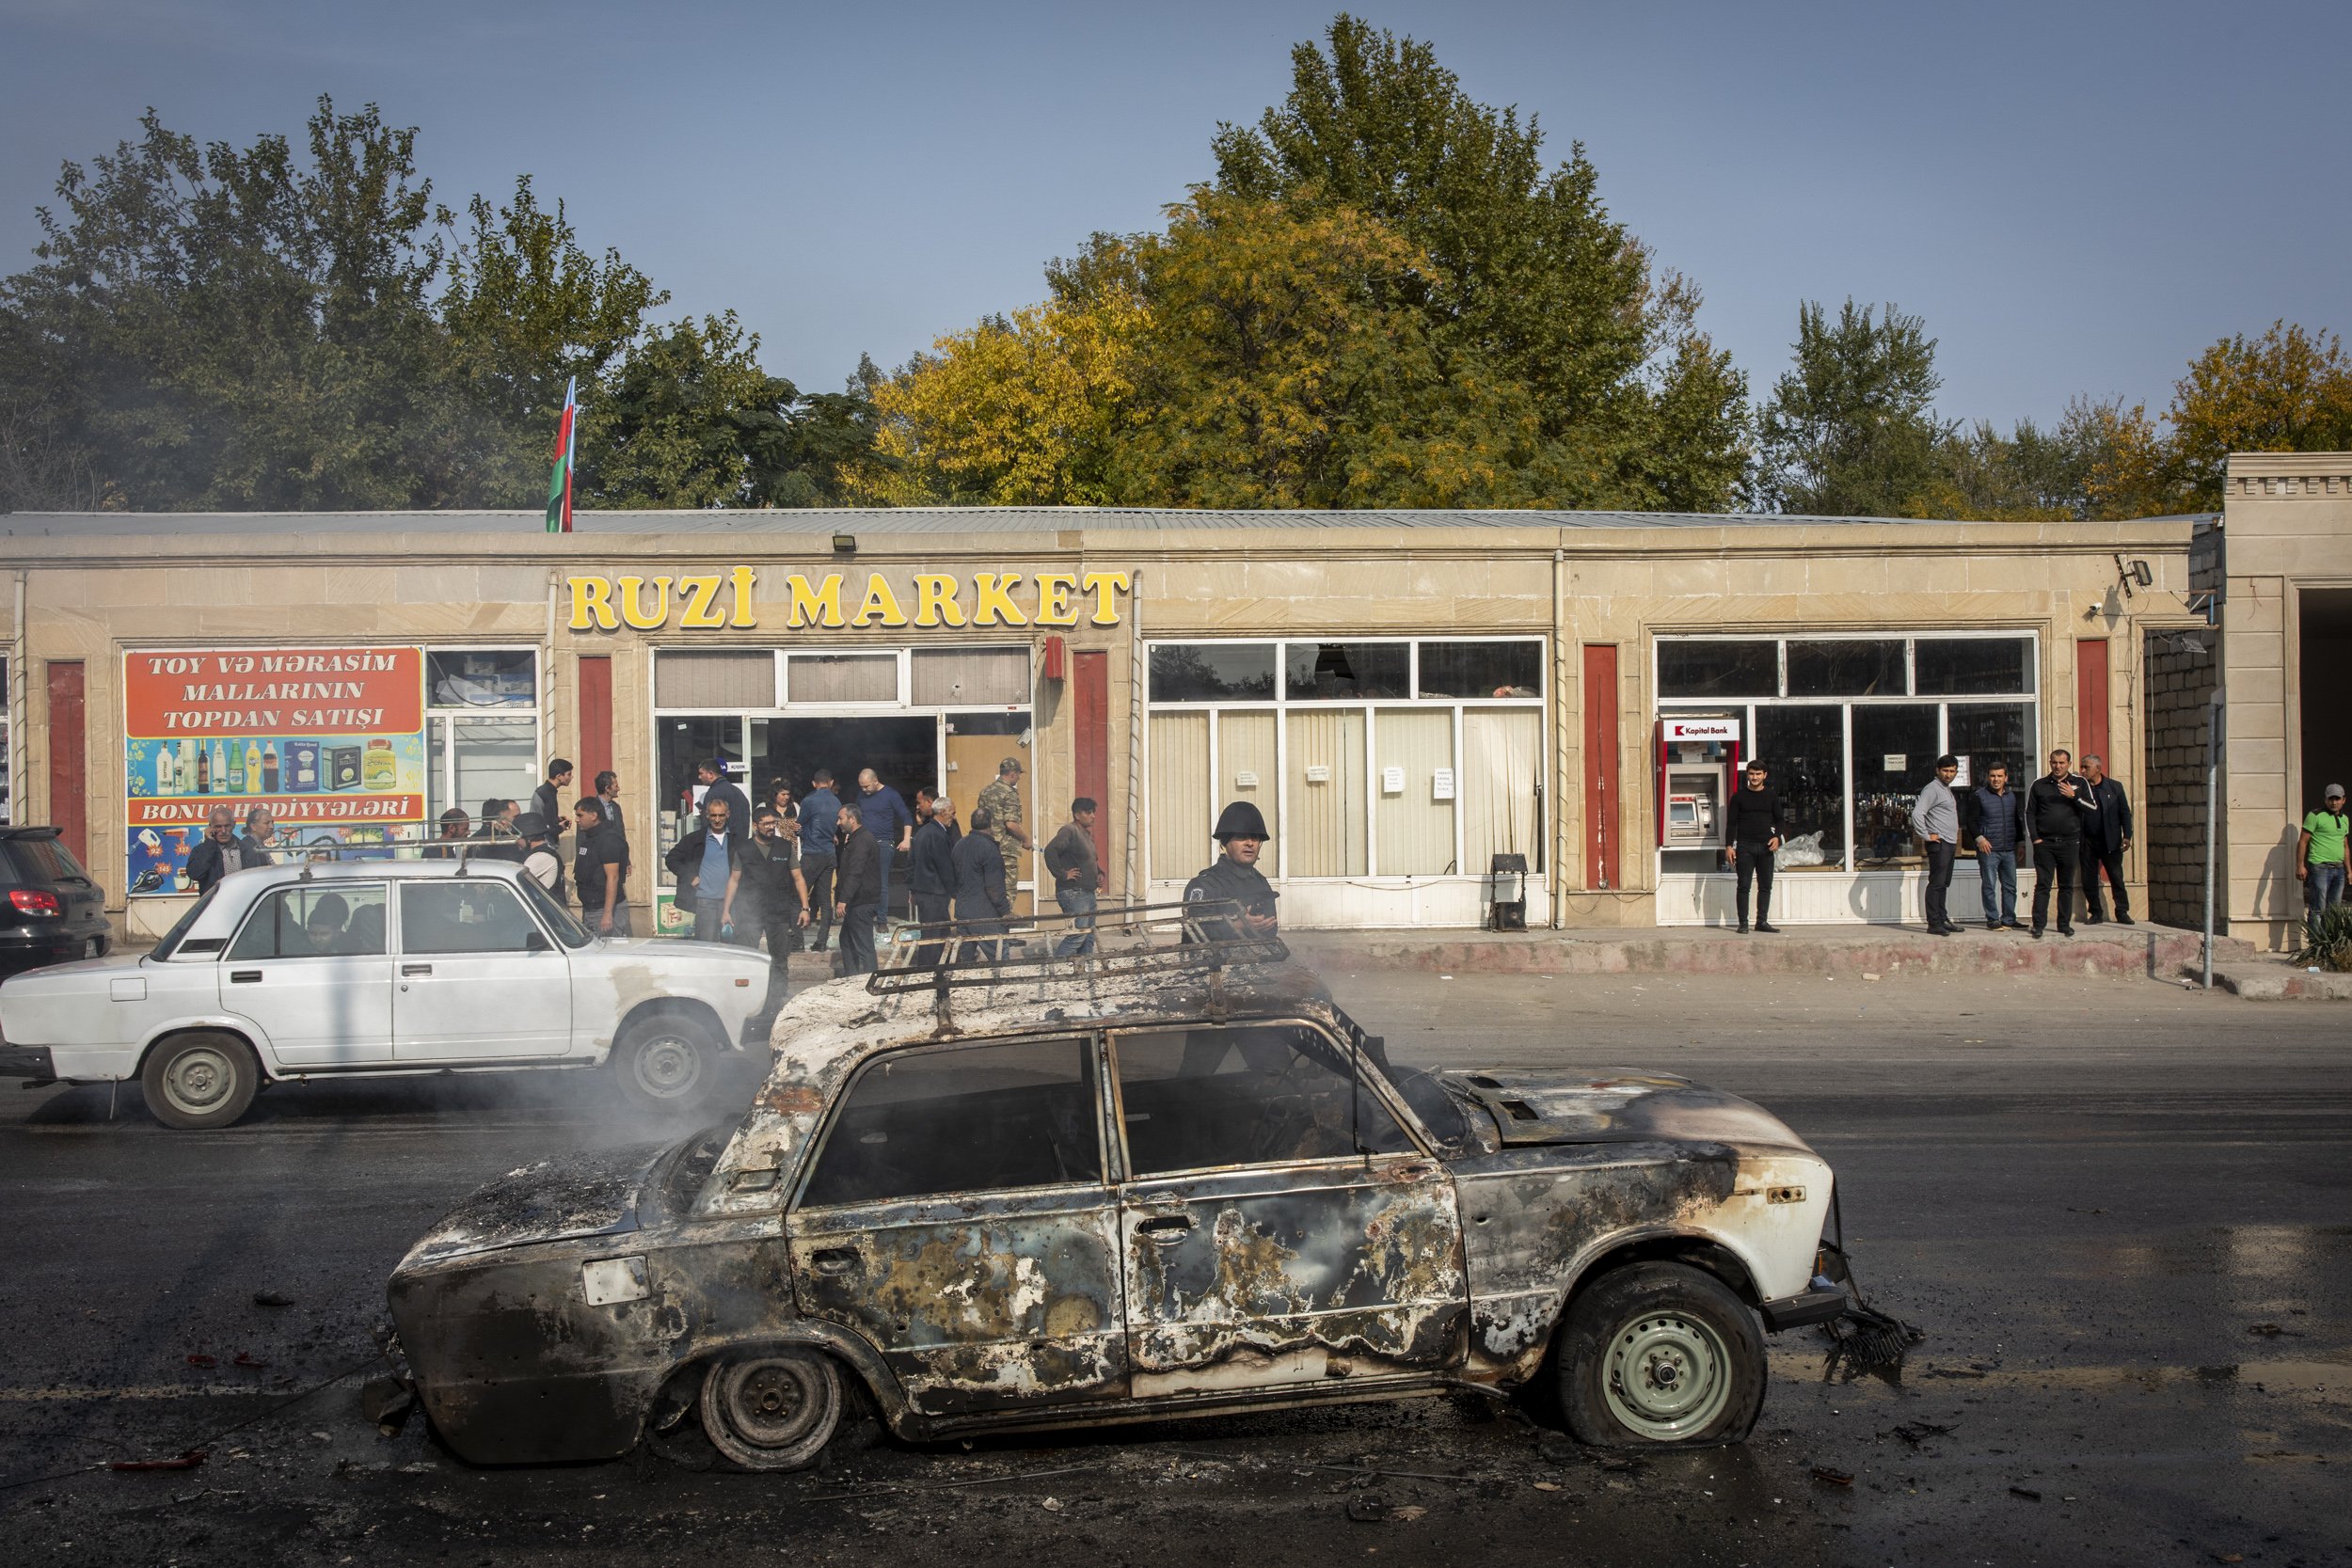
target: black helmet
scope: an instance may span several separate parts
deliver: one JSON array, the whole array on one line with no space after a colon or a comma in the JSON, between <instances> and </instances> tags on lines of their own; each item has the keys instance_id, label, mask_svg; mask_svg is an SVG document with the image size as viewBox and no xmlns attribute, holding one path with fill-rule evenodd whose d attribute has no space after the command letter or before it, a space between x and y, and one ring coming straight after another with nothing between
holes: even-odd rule
<instances>
[{"instance_id":1,"label":"black helmet","mask_svg":"<svg viewBox=\"0 0 2352 1568\"><path fill-rule=\"evenodd\" d=\"M1261 812L1253 802L1244 800L1231 803L1225 807L1216 823L1213 835L1220 844L1232 838L1246 837L1263 840L1271 837Z\"/></svg>"},{"instance_id":2,"label":"black helmet","mask_svg":"<svg viewBox=\"0 0 2352 1568\"><path fill-rule=\"evenodd\" d=\"M548 829L547 820L542 814L534 812L520 814L512 824L518 838L529 839L546 835Z\"/></svg>"}]
</instances>

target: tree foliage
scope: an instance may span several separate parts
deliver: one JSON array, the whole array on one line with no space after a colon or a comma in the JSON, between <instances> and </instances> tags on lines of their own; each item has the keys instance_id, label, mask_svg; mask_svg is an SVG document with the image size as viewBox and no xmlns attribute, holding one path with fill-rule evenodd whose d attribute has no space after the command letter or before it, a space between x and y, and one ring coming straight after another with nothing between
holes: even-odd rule
<instances>
[{"instance_id":1,"label":"tree foliage","mask_svg":"<svg viewBox=\"0 0 2352 1568\"><path fill-rule=\"evenodd\" d=\"M147 112L138 140L62 172L33 265L0 285L0 506L124 505L149 509L533 507L544 491L550 439L565 385L578 378L585 410L581 494L593 503L691 507L829 494L838 457L828 446L821 478L794 480L793 454L843 425L842 411L757 370L757 343L730 314L660 325L651 315L668 297L612 250L596 258L582 249L561 203L543 209L527 176L502 206L474 198L463 230L417 170L415 130L388 126L373 104L346 115L322 97L300 154L285 136L200 145Z\"/></svg>"}]
</instances>

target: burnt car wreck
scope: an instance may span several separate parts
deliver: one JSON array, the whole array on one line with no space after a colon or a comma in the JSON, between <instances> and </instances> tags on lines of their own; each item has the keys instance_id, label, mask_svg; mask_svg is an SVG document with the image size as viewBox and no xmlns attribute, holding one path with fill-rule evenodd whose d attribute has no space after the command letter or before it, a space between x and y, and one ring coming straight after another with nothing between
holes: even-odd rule
<instances>
[{"instance_id":1,"label":"burnt car wreck","mask_svg":"<svg viewBox=\"0 0 2352 1568\"><path fill-rule=\"evenodd\" d=\"M1236 940L1214 905L1104 915L1104 952L1085 958L967 960L818 986L792 999L775 1022L772 1071L741 1120L671 1145L530 1165L482 1190L413 1247L389 1281L390 1310L420 1401L449 1447L479 1464L611 1458L691 1417L734 1464L767 1470L807 1465L862 1403L909 1440L1003 1428L1090 1425L1274 1405L1546 1385L1575 1436L1609 1445L1717 1444L1746 1436L1764 1397L1763 1332L1833 1319L1847 1306L1840 1263L1822 1241L1833 1175L1795 1133L1758 1107L1673 1075L1425 1071L1394 1065L1274 939Z\"/></svg>"}]
</instances>

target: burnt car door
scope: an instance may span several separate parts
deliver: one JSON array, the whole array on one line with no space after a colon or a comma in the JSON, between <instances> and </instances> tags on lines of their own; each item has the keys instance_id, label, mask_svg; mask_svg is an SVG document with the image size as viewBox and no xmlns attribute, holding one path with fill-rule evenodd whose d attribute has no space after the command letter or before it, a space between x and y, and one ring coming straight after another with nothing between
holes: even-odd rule
<instances>
[{"instance_id":1,"label":"burnt car door","mask_svg":"<svg viewBox=\"0 0 2352 1568\"><path fill-rule=\"evenodd\" d=\"M909 1049L875 1057L844 1087L786 1226L801 1312L856 1331L878 1349L916 1411L942 1416L1120 1397L1126 1391L1126 1354L1121 1336L1117 1206L1104 1178L1098 1042L1088 1034Z\"/></svg>"},{"instance_id":2,"label":"burnt car door","mask_svg":"<svg viewBox=\"0 0 2352 1568\"><path fill-rule=\"evenodd\" d=\"M1466 1342L1467 1295L1459 1210L1451 1176L1423 1151L1347 1049L1310 1022L1255 1023L1122 1031L1110 1037L1125 1162L1120 1217L1132 1389L1136 1396L1225 1392L1435 1372L1458 1364Z\"/></svg>"}]
</instances>

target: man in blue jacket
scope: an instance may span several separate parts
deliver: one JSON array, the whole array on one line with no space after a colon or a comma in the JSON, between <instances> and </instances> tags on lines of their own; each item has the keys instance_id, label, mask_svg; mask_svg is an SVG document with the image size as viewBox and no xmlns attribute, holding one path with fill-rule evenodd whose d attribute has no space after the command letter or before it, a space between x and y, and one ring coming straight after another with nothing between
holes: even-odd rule
<instances>
[{"instance_id":1,"label":"man in blue jacket","mask_svg":"<svg viewBox=\"0 0 2352 1568\"><path fill-rule=\"evenodd\" d=\"M2023 929L2015 911L2018 847L2022 832L2021 798L2010 787L2007 765L1995 761L1987 769L1986 782L1970 791L1966 800L1968 823L1964 831L1977 853L1986 929Z\"/></svg>"},{"instance_id":2,"label":"man in blue jacket","mask_svg":"<svg viewBox=\"0 0 2352 1568\"><path fill-rule=\"evenodd\" d=\"M834 779L829 769L819 768L811 774L811 790L800 801L800 830L803 850L802 870L808 892L810 917L808 951L824 953L835 909L834 883L837 862L836 827L842 802L833 789Z\"/></svg>"}]
</instances>

